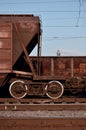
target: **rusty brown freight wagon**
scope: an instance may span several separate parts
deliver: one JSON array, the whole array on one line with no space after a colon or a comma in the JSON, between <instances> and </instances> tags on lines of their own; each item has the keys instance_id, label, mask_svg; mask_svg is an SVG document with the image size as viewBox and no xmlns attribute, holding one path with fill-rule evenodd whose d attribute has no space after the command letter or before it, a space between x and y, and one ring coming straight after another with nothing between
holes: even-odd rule
<instances>
[{"instance_id":1,"label":"rusty brown freight wagon","mask_svg":"<svg viewBox=\"0 0 86 130\"><path fill-rule=\"evenodd\" d=\"M40 21L39 17L31 15L0 15L0 86L2 87L7 85L5 84L9 84L9 91L12 97L19 99L25 97L26 95L27 94L33 96L42 96L42 97L46 95L52 99L56 99L60 97L64 94L65 90L68 90L74 94L78 92L85 93L86 93L86 56L80 57L82 56L74 57L64 57L60 56L52 57L44 57L40 55L41 53L41 43L40 45L41 34ZM32 51L35 47L37 44L37 56L35 57L31 57L29 56Z\"/></svg>"},{"instance_id":2,"label":"rusty brown freight wagon","mask_svg":"<svg viewBox=\"0 0 86 130\"><path fill-rule=\"evenodd\" d=\"M37 43L39 48L40 28L40 22L39 17L31 15L0 15L0 86L2 86L6 83L10 76L10 74L14 73L16 74L21 73L23 72L17 71L19 72L14 71L16 72L13 71L13 67L19 59L20 60L22 59L20 58L24 56L24 58L30 66L32 71L33 71L33 69L31 65L29 56L28 56L36 45ZM23 74L27 75L24 71ZM28 49L28 53L27 51ZM22 67L22 64L21 65Z\"/></svg>"}]
</instances>

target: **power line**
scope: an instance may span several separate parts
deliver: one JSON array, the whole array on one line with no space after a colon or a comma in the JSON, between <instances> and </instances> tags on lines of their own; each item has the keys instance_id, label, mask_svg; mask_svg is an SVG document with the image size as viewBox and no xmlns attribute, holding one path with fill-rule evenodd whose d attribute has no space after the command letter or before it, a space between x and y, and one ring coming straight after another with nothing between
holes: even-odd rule
<instances>
[{"instance_id":1,"label":"power line","mask_svg":"<svg viewBox=\"0 0 86 130\"><path fill-rule=\"evenodd\" d=\"M0 2L0 4L8 5L11 4L44 4L48 3L47 4L51 3L55 4L53 3L72 3L70 2L74 3L72 2L77 3L78 3L78 1L74 1L70 0L72 1L66 1L68 0L64 1L65 0L59 1L61 0L57 1L56 0L54 1L47 1L43 2L45 1L41 2L40 1L36 1L32 2L32 1L27 2L29 1L23 2Z\"/></svg>"},{"instance_id":2,"label":"power line","mask_svg":"<svg viewBox=\"0 0 86 130\"><path fill-rule=\"evenodd\" d=\"M53 37L51 38L58 39L86 39L86 36L82 37L84 36L81 36L77 37Z\"/></svg>"},{"instance_id":3,"label":"power line","mask_svg":"<svg viewBox=\"0 0 86 130\"><path fill-rule=\"evenodd\" d=\"M77 27L79 22L81 11L81 4L82 6L81 0L79 0L79 12L76 25Z\"/></svg>"},{"instance_id":4,"label":"power line","mask_svg":"<svg viewBox=\"0 0 86 130\"><path fill-rule=\"evenodd\" d=\"M86 39L86 37L85 36L73 37L59 37L56 36L52 37L45 37L44 36L43 41L44 39L49 41L50 39L50 41L53 40L65 40L78 39Z\"/></svg>"},{"instance_id":5,"label":"power line","mask_svg":"<svg viewBox=\"0 0 86 130\"><path fill-rule=\"evenodd\" d=\"M45 29L45 27L48 28L56 28L61 27L64 28L62 27L67 28L65 27L72 28L77 28L77 26L60 26L61 25L57 26L53 26L49 25L51 26L43 26ZM86 27L86 26L81 26L79 25L78 27L82 28L85 27Z\"/></svg>"},{"instance_id":6,"label":"power line","mask_svg":"<svg viewBox=\"0 0 86 130\"><path fill-rule=\"evenodd\" d=\"M54 12L63 12L61 13L65 12L69 12L67 13L73 12L71 13L76 12L80 12L77 10L61 10L63 11L59 10L42 10L40 11L35 11L38 12L51 12L49 13ZM86 12L86 10L82 10L82 12Z\"/></svg>"},{"instance_id":7,"label":"power line","mask_svg":"<svg viewBox=\"0 0 86 130\"><path fill-rule=\"evenodd\" d=\"M66 13L64 12L69 13L75 13L76 11L76 13L80 11L76 10L61 10L63 11L59 10L37 10L33 11L34 10L30 11L24 11L24 13L34 12L45 13ZM6 10L2 10L4 11L0 11L3 12L11 12ZM81 10L82 12L86 12L86 10ZM22 13L21 9L20 11L16 12L18 13L18 12ZM13 11L15 11L14 9ZM12 9L11 11L12 12Z\"/></svg>"},{"instance_id":8,"label":"power line","mask_svg":"<svg viewBox=\"0 0 86 130\"><path fill-rule=\"evenodd\" d=\"M79 4L79 8L77 21L76 26L78 27L79 22L81 13L82 12L81 8L84 3L85 1L86 3L86 0L78 0Z\"/></svg>"},{"instance_id":9,"label":"power line","mask_svg":"<svg viewBox=\"0 0 86 130\"><path fill-rule=\"evenodd\" d=\"M57 17L59 18L46 18L43 20L47 20L51 21L55 20L53 21L58 20L70 20L77 19L77 17L70 17L72 18L68 17L61 18ZM86 17L80 17L80 19L86 19Z\"/></svg>"}]
</instances>

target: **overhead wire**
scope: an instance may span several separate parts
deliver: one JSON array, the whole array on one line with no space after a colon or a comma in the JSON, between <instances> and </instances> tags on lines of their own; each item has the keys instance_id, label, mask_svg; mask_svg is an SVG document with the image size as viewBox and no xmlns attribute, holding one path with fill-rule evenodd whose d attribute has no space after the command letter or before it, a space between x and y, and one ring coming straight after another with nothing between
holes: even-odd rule
<instances>
[{"instance_id":1,"label":"overhead wire","mask_svg":"<svg viewBox=\"0 0 86 130\"><path fill-rule=\"evenodd\" d=\"M79 11L77 21L76 26L78 27L80 17L81 11L81 0L79 0Z\"/></svg>"},{"instance_id":2,"label":"overhead wire","mask_svg":"<svg viewBox=\"0 0 86 130\"><path fill-rule=\"evenodd\" d=\"M68 26L63 26L65 25L61 26L63 25L54 26L50 25L51 26L42 26L45 27L50 28L54 28L63 27L61 28L65 27L72 28L76 28L77 26L70 26L72 25ZM81 26L79 25L78 27L82 28L85 27L86 27L86 26Z\"/></svg>"},{"instance_id":3,"label":"overhead wire","mask_svg":"<svg viewBox=\"0 0 86 130\"><path fill-rule=\"evenodd\" d=\"M59 18L48 18L46 19L45 17L45 20L51 20L49 21L56 20L66 20L77 19L77 17L59 17L61 18L57 17ZM80 17L80 19L86 19L86 17Z\"/></svg>"},{"instance_id":4,"label":"overhead wire","mask_svg":"<svg viewBox=\"0 0 86 130\"><path fill-rule=\"evenodd\" d=\"M33 1L17 2L0 2L0 4L28 4L32 3L33 4L38 3L36 4L43 3L52 3L57 2L55 3L59 2L63 2L61 3L68 2L79 2L79 10L38 10L32 11L34 10L30 11L24 11L25 14L26 12L26 14L31 12L32 13L78 13L77 24L76 22L76 27L82 27L86 27L86 26L79 26L79 20L81 19L85 19L85 17L83 18L79 16L81 16L81 12L86 12L86 10L81 10L81 6L82 6L85 1L86 3L86 0L55 0L51 1L42 1L44 2L37 1L33 2ZM46 27L75 27L75 26L53 26L49 25L51 26L43 26ZM22 14L24 13L20 10L19 12L18 10L18 13L22 13ZM7 10L4 11L9 13L9 11L5 11ZM13 11L14 13L16 12L14 11ZM2 13L4 12L3 10Z\"/></svg>"},{"instance_id":5,"label":"overhead wire","mask_svg":"<svg viewBox=\"0 0 86 130\"><path fill-rule=\"evenodd\" d=\"M68 3L73 2L75 3L79 1L75 1L71 0L72 1L67 0L63 1L65 0L53 0L51 1L27 1L21 2L23 1L19 2L0 2L0 4L6 4L4 5L11 4L44 4L49 3L47 4L54 3L66 3L70 2Z\"/></svg>"},{"instance_id":6,"label":"overhead wire","mask_svg":"<svg viewBox=\"0 0 86 130\"><path fill-rule=\"evenodd\" d=\"M79 22L81 13L82 12L81 8L84 3L86 0L78 0L79 4L79 8L77 21L76 26L78 27Z\"/></svg>"},{"instance_id":7,"label":"overhead wire","mask_svg":"<svg viewBox=\"0 0 86 130\"><path fill-rule=\"evenodd\" d=\"M68 13L72 13L75 12L73 13L77 12L76 13L80 11L77 10L32 10L28 11L24 11L24 13L33 12L37 13L35 12L43 13L66 13L64 12ZM22 13L22 10L17 11L21 13ZM82 10L82 12L86 12L86 10ZM9 12L6 10L5 10L5 11ZM4 12L3 10L2 12Z\"/></svg>"},{"instance_id":8,"label":"overhead wire","mask_svg":"<svg viewBox=\"0 0 86 130\"><path fill-rule=\"evenodd\" d=\"M69 37L59 37L56 36L52 37L45 37L42 39L50 41L53 40L51 41L58 40L68 40L81 39L86 39L86 37L85 36L81 36L77 37L76 36L72 37L73 36Z\"/></svg>"}]
</instances>

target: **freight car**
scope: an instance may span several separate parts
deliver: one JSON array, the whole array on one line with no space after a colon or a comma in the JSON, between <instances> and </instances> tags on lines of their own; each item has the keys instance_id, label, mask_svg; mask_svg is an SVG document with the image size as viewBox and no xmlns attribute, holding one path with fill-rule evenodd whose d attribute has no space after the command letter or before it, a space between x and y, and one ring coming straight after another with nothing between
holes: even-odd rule
<instances>
[{"instance_id":1,"label":"freight car","mask_svg":"<svg viewBox=\"0 0 86 130\"><path fill-rule=\"evenodd\" d=\"M9 84L9 92L13 98L19 99L24 98L28 93L29 97L31 96L39 96L43 97L47 96L52 99L57 99L63 95L67 91L68 91L73 94L80 93L86 93L86 56L63 56L49 57L45 57L41 56L41 31L40 22L41 24L39 17L32 15L0 15L0 87L6 87L7 84ZM37 44L37 56L33 57L30 56L30 54L35 47Z\"/></svg>"}]
</instances>

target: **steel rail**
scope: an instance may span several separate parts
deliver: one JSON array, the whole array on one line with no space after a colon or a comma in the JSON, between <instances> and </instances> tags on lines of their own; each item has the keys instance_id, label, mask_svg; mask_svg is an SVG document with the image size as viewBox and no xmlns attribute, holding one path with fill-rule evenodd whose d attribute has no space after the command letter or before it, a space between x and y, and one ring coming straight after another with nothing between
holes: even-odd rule
<instances>
[{"instance_id":1,"label":"steel rail","mask_svg":"<svg viewBox=\"0 0 86 130\"><path fill-rule=\"evenodd\" d=\"M86 110L86 98L76 99L76 98L74 99L72 98L68 100L69 99L65 98L62 100L61 99L54 102L50 100L43 101L43 99L33 99L35 100L29 99L17 100L13 99L9 98L11 99L7 98L9 99L0 99L0 111L5 111L9 110L14 111L29 111L27 110L32 111L37 111L41 110L41 111L45 110L52 111L67 110L71 110L75 111L82 110Z\"/></svg>"}]
</instances>

